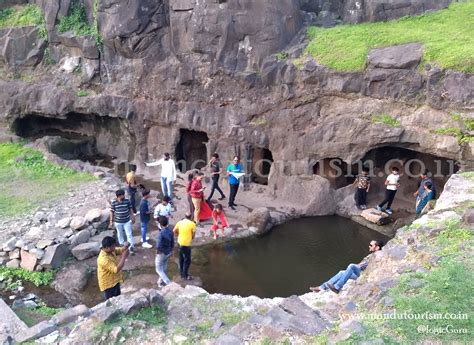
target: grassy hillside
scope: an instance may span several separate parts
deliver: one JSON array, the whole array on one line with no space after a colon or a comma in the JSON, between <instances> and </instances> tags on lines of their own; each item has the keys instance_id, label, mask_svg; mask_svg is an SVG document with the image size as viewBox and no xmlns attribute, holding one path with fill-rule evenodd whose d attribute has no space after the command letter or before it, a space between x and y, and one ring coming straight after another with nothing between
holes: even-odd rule
<instances>
[{"instance_id":1,"label":"grassy hillside","mask_svg":"<svg viewBox=\"0 0 474 345\"><path fill-rule=\"evenodd\" d=\"M336 70L347 71L356 71L364 69L369 48L381 47L414 42L421 42L424 46L424 63L435 63L440 67L474 74L474 1L463 2L453 3L448 9L437 12L415 17L407 17L393 21L339 26L328 29L313 27L308 28L308 35L311 40L305 52L310 54L321 64Z\"/></svg>"},{"instance_id":2,"label":"grassy hillside","mask_svg":"<svg viewBox=\"0 0 474 345\"><path fill-rule=\"evenodd\" d=\"M31 25L36 25L39 30L39 35L44 38L46 38L47 34L45 26L43 14L40 8L36 5L29 5L22 7L11 7L3 9L0 9L0 29L10 27L15 27Z\"/></svg>"},{"instance_id":3,"label":"grassy hillside","mask_svg":"<svg viewBox=\"0 0 474 345\"><path fill-rule=\"evenodd\" d=\"M45 160L40 152L31 149L25 148L17 144L4 143L6 144L0 144L0 189L3 191L0 194L0 217L19 215L40 206L45 207L47 202L55 198L67 193L69 188L79 186L81 182L93 180L92 176L84 173L80 173L68 168L57 165Z\"/></svg>"}]
</instances>

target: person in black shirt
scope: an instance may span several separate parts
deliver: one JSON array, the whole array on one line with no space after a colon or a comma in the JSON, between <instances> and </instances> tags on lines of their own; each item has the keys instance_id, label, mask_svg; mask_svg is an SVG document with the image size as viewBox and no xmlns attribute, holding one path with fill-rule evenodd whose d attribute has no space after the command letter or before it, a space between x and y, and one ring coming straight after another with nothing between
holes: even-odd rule
<instances>
[{"instance_id":1,"label":"person in black shirt","mask_svg":"<svg viewBox=\"0 0 474 345\"><path fill-rule=\"evenodd\" d=\"M167 217L160 217L159 222L161 229L158 236L156 247L156 252L155 265L156 271L160 277L158 281L159 287L165 286L170 283L170 279L168 277L166 273L168 261L172 254L174 246L174 235L172 231L169 227L169 223Z\"/></svg>"},{"instance_id":2,"label":"person in black shirt","mask_svg":"<svg viewBox=\"0 0 474 345\"><path fill-rule=\"evenodd\" d=\"M220 161L218 153L214 153L209 163L209 165L211 169L211 173L212 185L210 194L208 198L207 199L208 202L210 202L215 190L217 190L221 195L222 196L218 199L221 200L225 199L225 196L223 192L220 188L218 184L219 178L223 167L221 162Z\"/></svg>"}]
</instances>

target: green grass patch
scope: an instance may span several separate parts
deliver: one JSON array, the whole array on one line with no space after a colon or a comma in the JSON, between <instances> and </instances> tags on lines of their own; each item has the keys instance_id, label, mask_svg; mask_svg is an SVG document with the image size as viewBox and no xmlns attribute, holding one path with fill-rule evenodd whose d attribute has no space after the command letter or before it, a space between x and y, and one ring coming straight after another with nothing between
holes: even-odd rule
<instances>
[{"instance_id":1,"label":"green grass patch","mask_svg":"<svg viewBox=\"0 0 474 345\"><path fill-rule=\"evenodd\" d=\"M59 23L57 28L59 33L63 33L68 31L72 31L76 36L90 36L94 37L96 41L97 46L101 51L103 40L98 29L97 17L98 5L98 0L94 0L93 7L93 15L94 19L92 24L90 24L87 16L86 9L84 4L76 0L72 4L69 15L64 17L60 18Z\"/></svg>"},{"instance_id":2,"label":"green grass patch","mask_svg":"<svg viewBox=\"0 0 474 345\"><path fill-rule=\"evenodd\" d=\"M2 266L0 269L0 288L8 290L14 290L24 282L30 282L39 288L39 286L48 285L54 278L55 271L37 272L33 272L26 270L22 268L10 268Z\"/></svg>"},{"instance_id":3,"label":"green grass patch","mask_svg":"<svg viewBox=\"0 0 474 345\"><path fill-rule=\"evenodd\" d=\"M474 142L474 136L468 133L467 133L459 128L443 128L445 129L440 129L432 130L432 133L436 134L452 136L456 137L457 140L459 144Z\"/></svg>"},{"instance_id":4,"label":"green grass patch","mask_svg":"<svg viewBox=\"0 0 474 345\"><path fill-rule=\"evenodd\" d=\"M424 49L423 64L430 63L435 63L443 68L472 73L474 72L474 14L474 1L452 3L448 9L415 17L406 17L393 21L339 26L327 29L316 27L310 27L307 32L310 42L305 52L311 54L319 63L336 70L347 71L356 71L364 69L369 49L415 42L423 43Z\"/></svg>"},{"instance_id":5,"label":"green grass patch","mask_svg":"<svg viewBox=\"0 0 474 345\"><path fill-rule=\"evenodd\" d=\"M288 57L288 53L284 51L280 51L282 52L279 52L275 54L275 58L280 61L283 61L287 59Z\"/></svg>"},{"instance_id":6,"label":"green grass patch","mask_svg":"<svg viewBox=\"0 0 474 345\"><path fill-rule=\"evenodd\" d=\"M92 339L95 342L99 342L101 338L105 337L105 343L107 343L107 335L111 332L114 327L120 326L123 330L122 336L126 338L134 337L134 334L137 330L128 331L130 325L132 325L134 321L142 321L146 322L147 328L165 327L167 320L166 311L160 306L153 306L155 307L144 308L127 315L121 315L111 320L106 321L95 328L92 335Z\"/></svg>"},{"instance_id":7,"label":"green grass patch","mask_svg":"<svg viewBox=\"0 0 474 345\"><path fill-rule=\"evenodd\" d=\"M372 118L372 123L378 123L385 124L391 127L397 128L401 127L401 125L400 121L396 119L389 114L385 113L378 115L374 115Z\"/></svg>"},{"instance_id":8,"label":"green grass patch","mask_svg":"<svg viewBox=\"0 0 474 345\"><path fill-rule=\"evenodd\" d=\"M0 28L15 27L34 25L39 29L38 33L40 37L45 39L47 38L47 34L44 17L43 13L39 6L31 4L20 8L10 7L4 9L0 9Z\"/></svg>"},{"instance_id":9,"label":"green grass patch","mask_svg":"<svg viewBox=\"0 0 474 345\"><path fill-rule=\"evenodd\" d=\"M76 95L78 96L76 97L85 97L89 96L89 92L86 90L79 90Z\"/></svg>"},{"instance_id":10,"label":"green grass patch","mask_svg":"<svg viewBox=\"0 0 474 345\"><path fill-rule=\"evenodd\" d=\"M38 207L46 207L45 202L65 194L69 188L78 187L82 182L91 181L94 179L92 175L81 173L66 167L54 164L44 159L43 155L38 151L32 149L26 148L19 144L4 143L0 145L0 185L2 189L0 196L0 216L11 216L20 215L33 210Z\"/></svg>"}]
</instances>

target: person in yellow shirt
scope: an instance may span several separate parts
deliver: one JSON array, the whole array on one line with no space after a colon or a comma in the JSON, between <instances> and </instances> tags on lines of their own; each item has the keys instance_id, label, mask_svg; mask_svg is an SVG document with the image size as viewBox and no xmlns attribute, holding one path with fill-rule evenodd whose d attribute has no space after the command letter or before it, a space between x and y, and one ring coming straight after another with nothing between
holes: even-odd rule
<instances>
[{"instance_id":1,"label":"person in yellow shirt","mask_svg":"<svg viewBox=\"0 0 474 345\"><path fill-rule=\"evenodd\" d=\"M189 275L189 269L191 262L191 244L194 237L195 237L196 225L191 219L192 218L191 213L187 212L185 218L177 222L173 230L174 235L177 236L177 242L180 248L179 255L179 262L180 274L182 279L191 280L194 278Z\"/></svg>"},{"instance_id":2,"label":"person in yellow shirt","mask_svg":"<svg viewBox=\"0 0 474 345\"><path fill-rule=\"evenodd\" d=\"M120 285L123 281L123 277L122 270L126 260L129 255L129 245L126 241L123 247L119 248L116 247L116 241L113 237L107 236L102 240L102 247L97 260L97 270L99 287L100 291L105 293L106 300L112 297L118 296L121 294Z\"/></svg>"}]
</instances>

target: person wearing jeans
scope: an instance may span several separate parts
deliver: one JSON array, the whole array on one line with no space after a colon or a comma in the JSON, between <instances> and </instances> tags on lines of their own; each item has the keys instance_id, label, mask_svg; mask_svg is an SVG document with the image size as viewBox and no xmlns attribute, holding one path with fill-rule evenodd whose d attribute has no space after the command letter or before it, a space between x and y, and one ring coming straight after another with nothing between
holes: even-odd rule
<instances>
[{"instance_id":1,"label":"person wearing jeans","mask_svg":"<svg viewBox=\"0 0 474 345\"><path fill-rule=\"evenodd\" d=\"M310 291L317 292L327 290L329 289L338 294L349 279L356 280L360 276L361 272L367 268L368 262L364 260L358 264L351 264L344 270L339 271L339 272L327 281L318 287L310 287ZM369 244L369 252L373 253L379 250L383 247L384 243L379 240L372 240Z\"/></svg>"},{"instance_id":2,"label":"person wearing jeans","mask_svg":"<svg viewBox=\"0 0 474 345\"><path fill-rule=\"evenodd\" d=\"M140 215L141 231L142 247L147 248L152 248L152 245L148 243L148 226L151 218L150 213L151 215L151 212L149 208L149 202L148 200L150 196L150 190L145 189L142 193L142 199L140 203Z\"/></svg>"},{"instance_id":3,"label":"person wearing jeans","mask_svg":"<svg viewBox=\"0 0 474 345\"><path fill-rule=\"evenodd\" d=\"M165 153L162 159L156 162L148 163L144 163L148 166L156 166L161 165L162 168L161 173L161 183L162 189L164 196L168 196L172 202L172 185L176 180L176 169L174 160L171 159L169 153Z\"/></svg>"},{"instance_id":4,"label":"person wearing jeans","mask_svg":"<svg viewBox=\"0 0 474 345\"><path fill-rule=\"evenodd\" d=\"M178 237L177 241L180 247L179 256L179 262L180 274L182 279L191 280L194 278L189 275L189 269L191 262L191 244L193 239L195 235L196 228L196 224L191 220L191 214L186 212L185 218L176 224L173 230L174 234Z\"/></svg>"},{"instance_id":5,"label":"person wearing jeans","mask_svg":"<svg viewBox=\"0 0 474 345\"><path fill-rule=\"evenodd\" d=\"M235 206L237 206L234 201L238 191L239 185L239 178L235 177L232 173L240 173L243 171L239 162L240 160L238 156L235 156L232 163L228 165L227 170L227 174L229 178L230 193L229 198L228 206L232 209L235 210Z\"/></svg>"},{"instance_id":6,"label":"person wearing jeans","mask_svg":"<svg viewBox=\"0 0 474 345\"><path fill-rule=\"evenodd\" d=\"M117 232L118 242L121 247L125 242L125 235L130 246L130 254L134 255L134 244L132 224L135 222L135 217L133 211L132 206L128 199L125 199L125 191L121 189L116 191L116 200L112 201L110 216L110 227L114 224Z\"/></svg>"},{"instance_id":7,"label":"person wearing jeans","mask_svg":"<svg viewBox=\"0 0 474 345\"><path fill-rule=\"evenodd\" d=\"M399 169L396 167L392 167L392 174L388 175L385 182L386 189L385 192L385 199L377 206L377 210L384 211L383 205L387 204L387 209L386 207L385 212L390 215L394 212L391 208L391 206L398 188L400 187L399 179L400 179L399 173Z\"/></svg>"},{"instance_id":8,"label":"person wearing jeans","mask_svg":"<svg viewBox=\"0 0 474 345\"><path fill-rule=\"evenodd\" d=\"M136 200L135 196L137 192L137 188L138 188L135 174L136 172L136 166L131 164L130 168L130 172L126 174L127 191L129 198L133 211L133 213L137 214L136 205Z\"/></svg>"},{"instance_id":9,"label":"person wearing jeans","mask_svg":"<svg viewBox=\"0 0 474 345\"><path fill-rule=\"evenodd\" d=\"M210 202L214 193L215 189L219 192L221 196L219 200L221 200L225 199L225 196L218 183L219 181L220 174L222 173L222 164L219 159L219 155L216 153L214 153L209 163L209 165L211 169L211 175L212 185L210 194L207 199L208 202Z\"/></svg>"},{"instance_id":10,"label":"person wearing jeans","mask_svg":"<svg viewBox=\"0 0 474 345\"><path fill-rule=\"evenodd\" d=\"M165 286L171 282L166 273L167 265L170 257L171 257L174 246L174 237L173 233L169 227L169 223L167 217L160 217L159 223L161 228L158 236L156 248L157 252L155 260L155 265L156 271L159 276L158 284L160 287Z\"/></svg>"}]
</instances>

